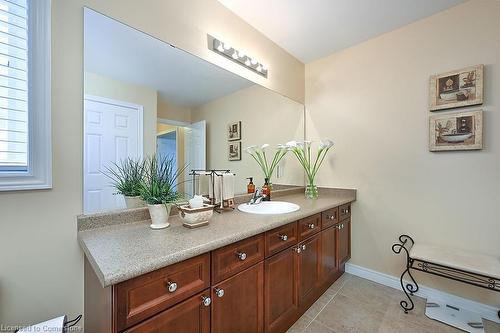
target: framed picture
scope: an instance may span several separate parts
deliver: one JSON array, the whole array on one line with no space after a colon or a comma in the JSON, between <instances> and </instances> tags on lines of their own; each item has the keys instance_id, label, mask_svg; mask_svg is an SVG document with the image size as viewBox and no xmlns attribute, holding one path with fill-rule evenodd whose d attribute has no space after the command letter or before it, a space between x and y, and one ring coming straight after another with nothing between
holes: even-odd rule
<instances>
[{"instance_id":1,"label":"framed picture","mask_svg":"<svg viewBox=\"0 0 500 333\"><path fill-rule=\"evenodd\" d=\"M237 122L228 124L228 141L242 140L241 139L241 121L239 121Z\"/></svg>"},{"instance_id":2,"label":"framed picture","mask_svg":"<svg viewBox=\"0 0 500 333\"><path fill-rule=\"evenodd\" d=\"M438 75L431 76L430 81L430 110L432 111L474 105L478 105L483 103L483 65L478 65L458 70L449 72Z\"/></svg>"},{"instance_id":3,"label":"framed picture","mask_svg":"<svg viewBox=\"0 0 500 333\"><path fill-rule=\"evenodd\" d=\"M241 141L237 141L239 142L229 142L228 145L228 157L229 161L240 161L241 159Z\"/></svg>"},{"instance_id":4,"label":"framed picture","mask_svg":"<svg viewBox=\"0 0 500 333\"><path fill-rule=\"evenodd\" d=\"M430 131L429 135L430 142L429 147L430 151L445 151L468 150L483 149L482 131L483 127L483 110L459 113L452 113L430 116Z\"/></svg>"}]
</instances>

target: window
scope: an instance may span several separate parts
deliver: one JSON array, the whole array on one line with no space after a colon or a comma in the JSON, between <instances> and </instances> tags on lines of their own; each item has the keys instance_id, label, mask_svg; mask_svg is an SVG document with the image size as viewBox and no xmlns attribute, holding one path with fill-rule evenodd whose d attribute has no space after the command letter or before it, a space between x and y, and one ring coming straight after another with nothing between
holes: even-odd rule
<instances>
[{"instance_id":1,"label":"window","mask_svg":"<svg viewBox=\"0 0 500 333\"><path fill-rule=\"evenodd\" d=\"M50 0L0 0L0 190L51 188L51 165L50 72Z\"/></svg>"}]
</instances>

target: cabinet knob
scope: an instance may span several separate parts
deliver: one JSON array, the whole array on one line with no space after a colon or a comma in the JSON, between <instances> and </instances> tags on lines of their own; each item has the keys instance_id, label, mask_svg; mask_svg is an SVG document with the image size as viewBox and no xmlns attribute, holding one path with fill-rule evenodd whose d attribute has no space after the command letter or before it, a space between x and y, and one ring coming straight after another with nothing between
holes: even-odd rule
<instances>
[{"instance_id":1,"label":"cabinet knob","mask_svg":"<svg viewBox=\"0 0 500 333\"><path fill-rule=\"evenodd\" d=\"M335 220L335 215L329 215L328 214L327 219L331 220Z\"/></svg>"},{"instance_id":2,"label":"cabinet knob","mask_svg":"<svg viewBox=\"0 0 500 333\"><path fill-rule=\"evenodd\" d=\"M211 302L211 298L206 296L201 296L202 304L207 307L210 306Z\"/></svg>"},{"instance_id":3,"label":"cabinet knob","mask_svg":"<svg viewBox=\"0 0 500 333\"><path fill-rule=\"evenodd\" d=\"M283 241L287 241L288 240L288 236L286 235L279 235L279 238Z\"/></svg>"},{"instance_id":4,"label":"cabinet knob","mask_svg":"<svg viewBox=\"0 0 500 333\"><path fill-rule=\"evenodd\" d=\"M170 281L167 282L167 287L169 292L172 293L176 291L178 286L177 283Z\"/></svg>"},{"instance_id":5,"label":"cabinet knob","mask_svg":"<svg viewBox=\"0 0 500 333\"><path fill-rule=\"evenodd\" d=\"M247 254L244 252L237 252L237 257L238 255L239 260L243 261L247 258Z\"/></svg>"},{"instance_id":6,"label":"cabinet knob","mask_svg":"<svg viewBox=\"0 0 500 333\"><path fill-rule=\"evenodd\" d=\"M224 296L224 292L225 293L223 289L219 288L215 288L214 291L216 295L216 296L220 298Z\"/></svg>"},{"instance_id":7,"label":"cabinet knob","mask_svg":"<svg viewBox=\"0 0 500 333\"><path fill-rule=\"evenodd\" d=\"M304 244L300 246L301 250L304 251L306 250L306 245Z\"/></svg>"},{"instance_id":8,"label":"cabinet knob","mask_svg":"<svg viewBox=\"0 0 500 333\"><path fill-rule=\"evenodd\" d=\"M339 230L341 229L341 225L335 225L335 228Z\"/></svg>"},{"instance_id":9,"label":"cabinet knob","mask_svg":"<svg viewBox=\"0 0 500 333\"><path fill-rule=\"evenodd\" d=\"M315 228L315 224L313 223L311 223L307 225L309 229L314 229Z\"/></svg>"},{"instance_id":10,"label":"cabinet knob","mask_svg":"<svg viewBox=\"0 0 500 333\"><path fill-rule=\"evenodd\" d=\"M301 247L299 246L297 247L296 248L295 246L294 251L299 254L301 253Z\"/></svg>"},{"instance_id":11,"label":"cabinet knob","mask_svg":"<svg viewBox=\"0 0 500 333\"><path fill-rule=\"evenodd\" d=\"M347 208L348 209L343 209L343 213L346 214L350 213L349 212L349 209Z\"/></svg>"}]
</instances>

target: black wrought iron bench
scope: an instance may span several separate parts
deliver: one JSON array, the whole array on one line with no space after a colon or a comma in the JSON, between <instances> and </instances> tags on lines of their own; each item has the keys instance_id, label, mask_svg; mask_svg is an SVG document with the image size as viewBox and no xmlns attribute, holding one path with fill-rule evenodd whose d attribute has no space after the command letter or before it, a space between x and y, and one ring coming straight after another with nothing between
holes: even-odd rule
<instances>
[{"instance_id":1,"label":"black wrought iron bench","mask_svg":"<svg viewBox=\"0 0 500 333\"><path fill-rule=\"evenodd\" d=\"M400 235L399 242L392 246L392 251L399 255L403 250L406 257L406 268L401 275L400 280L401 286L409 301L402 300L400 304L405 313L414 309L414 303L411 297L414 293L418 292L419 287L410 270L415 270L439 276L494 291L500 292L500 258L431 245L419 244L415 244L414 240L408 235ZM405 275L408 275L410 282L404 282ZM500 310L498 314L500 319Z\"/></svg>"}]
</instances>

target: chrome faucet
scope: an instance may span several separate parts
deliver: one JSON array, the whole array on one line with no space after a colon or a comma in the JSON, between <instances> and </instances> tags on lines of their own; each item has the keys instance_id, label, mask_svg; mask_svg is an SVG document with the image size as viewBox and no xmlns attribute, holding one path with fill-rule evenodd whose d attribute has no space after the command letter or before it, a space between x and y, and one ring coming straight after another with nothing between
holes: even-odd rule
<instances>
[{"instance_id":1,"label":"chrome faucet","mask_svg":"<svg viewBox=\"0 0 500 333\"><path fill-rule=\"evenodd\" d=\"M261 203L264 198L261 193L261 190L257 188L256 188L255 192L254 192L252 197L248 203L246 203L250 205L257 204Z\"/></svg>"}]
</instances>

